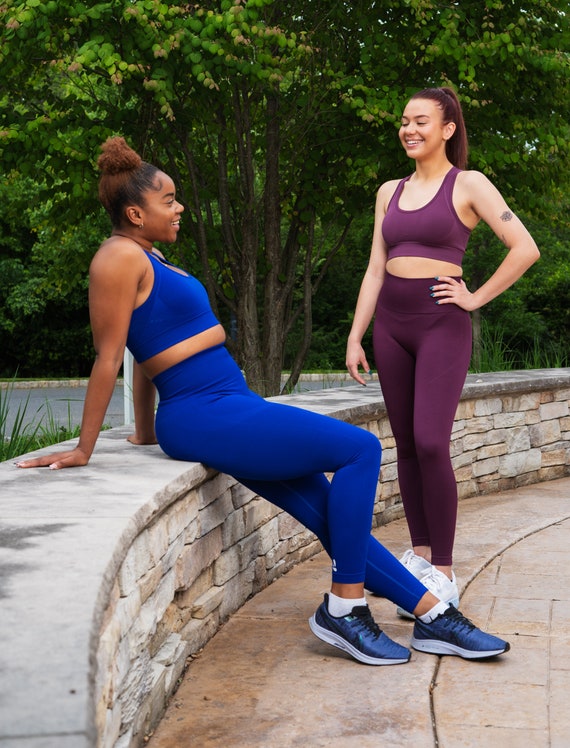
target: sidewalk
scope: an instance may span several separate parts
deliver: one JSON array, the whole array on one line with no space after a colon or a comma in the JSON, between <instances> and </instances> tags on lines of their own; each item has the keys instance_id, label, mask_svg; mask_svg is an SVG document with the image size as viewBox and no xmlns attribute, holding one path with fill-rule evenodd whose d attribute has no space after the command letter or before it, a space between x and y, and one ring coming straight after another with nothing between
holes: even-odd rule
<instances>
[{"instance_id":1,"label":"sidewalk","mask_svg":"<svg viewBox=\"0 0 570 748\"><path fill-rule=\"evenodd\" d=\"M162 720L147 744L152 748L290 748L394 748L398 746L453 748L566 748L570 743L570 714L567 703L570 686L570 477L460 502L455 568L462 594L460 608L481 627L511 641L511 652L492 661L473 662L412 652L411 662L402 666L365 667L314 637L306 623L328 589L329 565L324 553L302 564L250 600L226 624L190 664ZM390 636L407 645L413 624L399 619L391 602L372 597L369 601L376 619ZM374 532L398 557L409 546L405 520L398 520Z\"/></svg>"}]
</instances>

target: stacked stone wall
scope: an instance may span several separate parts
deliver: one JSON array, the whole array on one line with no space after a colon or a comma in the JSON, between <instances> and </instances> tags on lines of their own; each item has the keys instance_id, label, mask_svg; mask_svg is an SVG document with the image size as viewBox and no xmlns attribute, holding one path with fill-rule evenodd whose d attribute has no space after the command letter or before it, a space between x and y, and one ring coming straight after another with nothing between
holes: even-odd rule
<instances>
[{"instance_id":1,"label":"stacked stone wall","mask_svg":"<svg viewBox=\"0 0 570 748\"><path fill-rule=\"evenodd\" d=\"M98 747L121 748L144 745L145 737L159 720L189 660L200 655L201 648L245 601L293 566L322 550L314 536L285 514L226 476L207 471L204 478L174 500L140 532L128 548L112 586L96 637L98 642L94 664L94 705ZM544 381L525 377L524 382L503 380L500 388L476 379L465 390L454 424L451 451L461 499L561 477L570 474L570 381L566 370L562 386L545 387ZM378 436L383 443L383 461L374 516L374 525L384 524L403 515L397 479L395 444L381 400L360 410L349 407L334 415L348 419Z\"/></svg>"}]
</instances>

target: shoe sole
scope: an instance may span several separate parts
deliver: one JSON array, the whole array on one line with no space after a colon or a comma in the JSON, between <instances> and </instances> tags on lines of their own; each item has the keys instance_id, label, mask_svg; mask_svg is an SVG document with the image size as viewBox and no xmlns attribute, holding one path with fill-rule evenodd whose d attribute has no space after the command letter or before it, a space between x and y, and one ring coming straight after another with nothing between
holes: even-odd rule
<instances>
[{"instance_id":1,"label":"shoe sole","mask_svg":"<svg viewBox=\"0 0 570 748\"><path fill-rule=\"evenodd\" d=\"M416 617L411 613L400 607L397 607L397 611L396 611L398 616L407 620L410 620L415 621Z\"/></svg>"},{"instance_id":2,"label":"shoe sole","mask_svg":"<svg viewBox=\"0 0 570 748\"><path fill-rule=\"evenodd\" d=\"M377 658L366 654L357 649L342 637L320 626L316 621L314 614L309 620L309 624L312 631L319 639L348 653L355 659L365 664L374 665L390 665L403 664L408 662L410 658L410 652L406 658Z\"/></svg>"},{"instance_id":3,"label":"shoe sole","mask_svg":"<svg viewBox=\"0 0 570 748\"><path fill-rule=\"evenodd\" d=\"M434 640L418 639L412 636L411 645L415 650L427 653L441 655L454 655L471 660L491 658L502 654L506 652L511 648L507 642L505 647L493 650L481 651L477 651L467 650L456 645L438 640Z\"/></svg>"}]
</instances>

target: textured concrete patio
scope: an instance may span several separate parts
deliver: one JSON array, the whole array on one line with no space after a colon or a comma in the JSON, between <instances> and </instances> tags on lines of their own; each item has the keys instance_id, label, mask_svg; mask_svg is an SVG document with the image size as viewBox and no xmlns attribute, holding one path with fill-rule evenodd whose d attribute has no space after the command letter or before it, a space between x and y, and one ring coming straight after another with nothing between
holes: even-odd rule
<instances>
[{"instance_id":1,"label":"textured concrete patio","mask_svg":"<svg viewBox=\"0 0 570 748\"><path fill-rule=\"evenodd\" d=\"M413 746L417 747L568 748L570 719L567 701L570 688L570 478L461 501L456 549L456 570L462 593L460 608L479 625L511 641L511 652L488 662L468 662L455 657L438 657L414 652L408 665L368 668L315 638L306 624L327 588L329 563L324 553L303 563L246 603L191 662L164 718L147 744L152 748L225 748L231 747L285 748L292 746L339 748ZM393 604L371 597L373 613L386 632L404 645L409 642L413 623L398 619ZM405 521L399 520L377 530L377 536L398 555L408 544Z\"/></svg>"}]
</instances>

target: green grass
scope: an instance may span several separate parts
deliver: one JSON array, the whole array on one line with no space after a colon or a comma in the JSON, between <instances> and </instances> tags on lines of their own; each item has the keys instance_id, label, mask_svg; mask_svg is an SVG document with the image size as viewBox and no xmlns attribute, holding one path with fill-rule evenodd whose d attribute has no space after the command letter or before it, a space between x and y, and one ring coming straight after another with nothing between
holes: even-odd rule
<instances>
[{"instance_id":1,"label":"green grass","mask_svg":"<svg viewBox=\"0 0 570 748\"><path fill-rule=\"evenodd\" d=\"M8 434L8 417L14 383L12 380L6 389L0 388L0 462L12 459L19 456L78 436L80 427L72 425L69 406L68 411L67 423L62 425L55 419L48 401L35 412L33 421L28 418L29 396L17 406L10 434Z\"/></svg>"},{"instance_id":2,"label":"green grass","mask_svg":"<svg viewBox=\"0 0 570 748\"><path fill-rule=\"evenodd\" d=\"M528 348L522 349L512 347L506 335L502 329L497 327L491 328L483 323L481 330L480 353L479 361L474 353L470 370L477 373L506 371L557 368L569 367L570 363L570 357L567 345L561 340L543 339L536 336Z\"/></svg>"}]
</instances>

